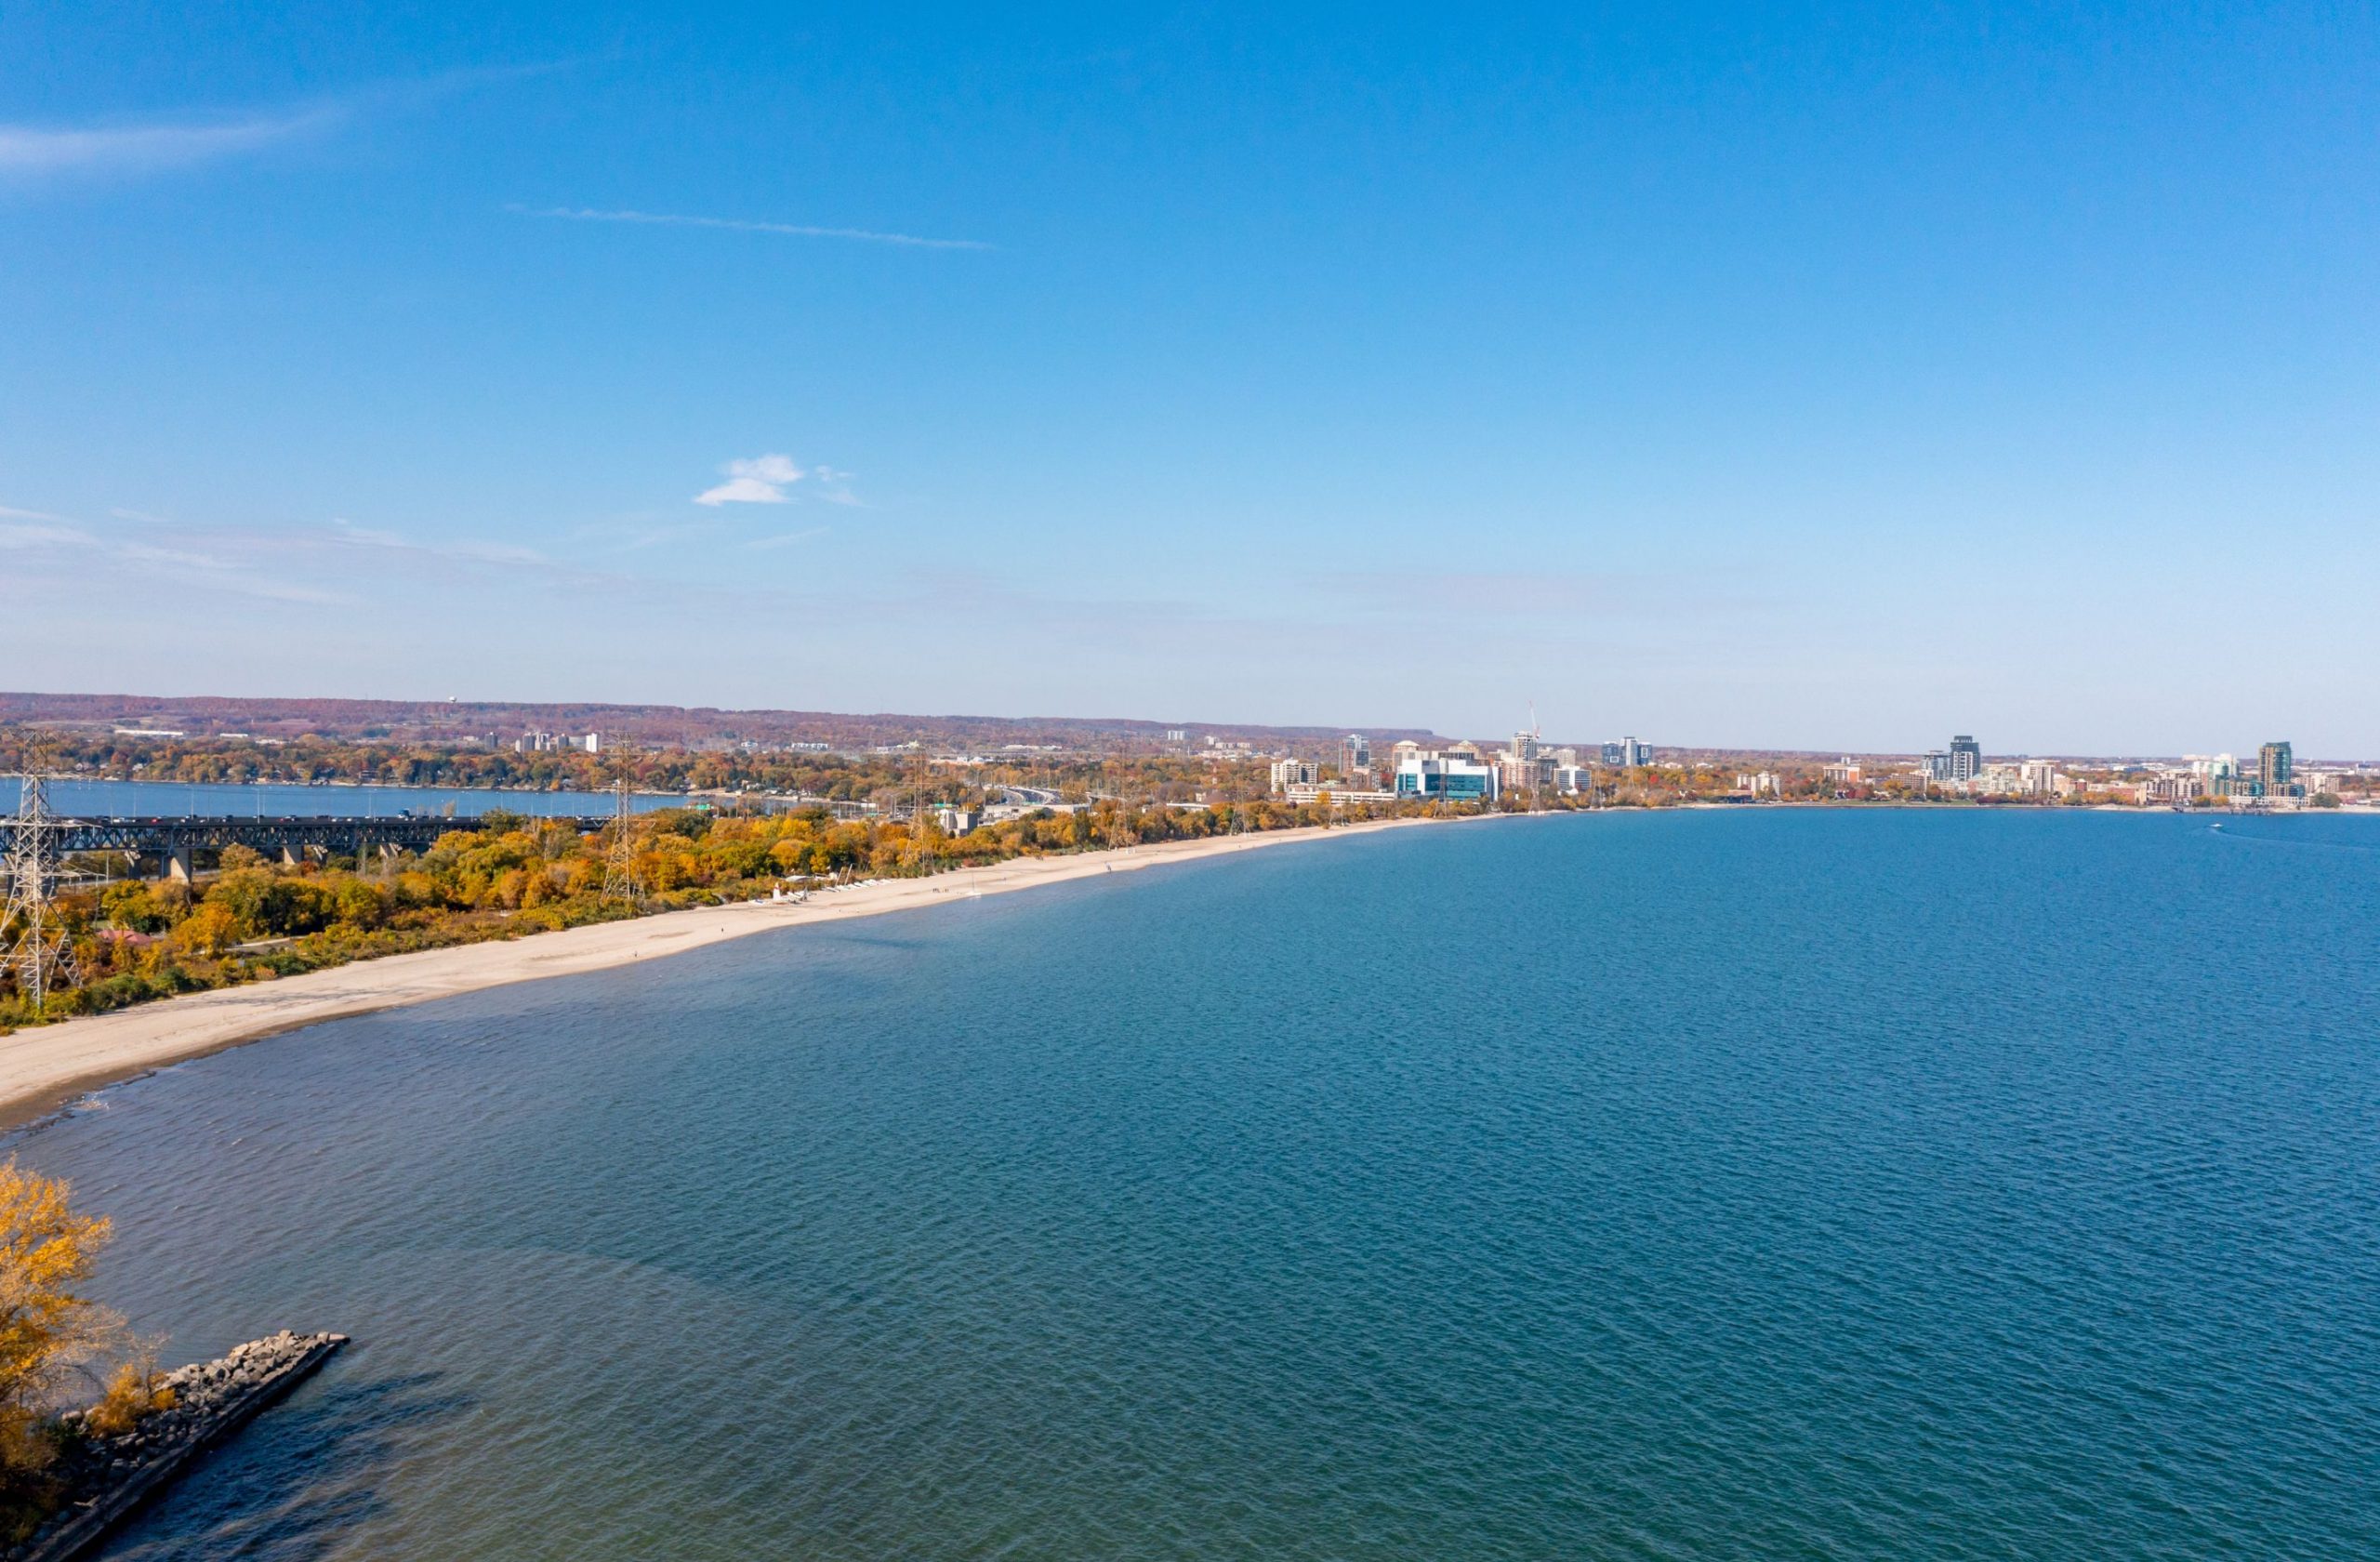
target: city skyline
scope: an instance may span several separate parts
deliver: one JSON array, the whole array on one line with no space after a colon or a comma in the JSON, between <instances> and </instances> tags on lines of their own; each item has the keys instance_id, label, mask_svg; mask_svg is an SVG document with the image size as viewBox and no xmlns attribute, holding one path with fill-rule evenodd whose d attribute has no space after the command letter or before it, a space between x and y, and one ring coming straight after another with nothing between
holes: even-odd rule
<instances>
[{"instance_id":1,"label":"city skyline","mask_svg":"<svg viewBox=\"0 0 2380 1562\"><path fill-rule=\"evenodd\" d=\"M2369 17L1772 13L1755 30L1717 20L1382 19L1361 37L1281 17L894 21L852 11L720 30L626 12L496 7L468 18L156 17L130 25L57 8L0 18L0 48L45 65L0 84L0 205L18 241L0 260L0 567L13 587L0 652L16 687L1078 714L1498 733L1534 697L1550 730L1655 732L1677 746L1911 752L1940 744L1945 713L2021 752L2188 753L2287 731L2306 753L2380 753L2375 530L2373 220L2380 28Z\"/></svg>"}]
</instances>

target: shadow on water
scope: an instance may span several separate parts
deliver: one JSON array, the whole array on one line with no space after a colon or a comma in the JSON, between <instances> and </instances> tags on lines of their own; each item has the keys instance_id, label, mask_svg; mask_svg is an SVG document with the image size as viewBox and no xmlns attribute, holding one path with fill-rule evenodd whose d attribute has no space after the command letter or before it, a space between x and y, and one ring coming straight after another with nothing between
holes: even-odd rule
<instances>
[{"instance_id":1,"label":"shadow on water","mask_svg":"<svg viewBox=\"0 0 2380 1562\"><path fill-rule=\"evenodd\" d=\"M237 1556L276 1562L310 1562L331 1555L344 1538L388 1509L377 1485L408 1441L472 1407L469 1396L434 1388L442 1373L424 1372L374 1381L327 1383L267 1412L140 1513L98 1554L106 1562L177 1562Z\"/></svg>"}]
</instances>

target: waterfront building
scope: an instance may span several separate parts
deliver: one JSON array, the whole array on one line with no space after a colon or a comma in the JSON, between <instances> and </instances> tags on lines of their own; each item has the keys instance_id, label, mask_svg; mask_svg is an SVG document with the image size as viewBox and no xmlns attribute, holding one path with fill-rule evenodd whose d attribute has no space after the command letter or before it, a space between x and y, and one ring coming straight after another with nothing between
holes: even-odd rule
<instances>
[{"instance_id":1,"label":"waterfront building","mask_svg":"<svg viewBox=\"0 0 2380 1562\"><path fill-rule=\"evenodd\" d=\"M1342 776L1352 778L1360 775L1368 780L1372 767L1372 752L1368 737L1359 734L1349 734L1342 740L1339 770Z\"/></svg>"},{"instance_id":2,"label":"waterfront building","mask_svg":"<svg viewBox=\"0 0 2380 1562\"><path fill-rule=\"evenodd\" d=\"M1532 740L1528 753L1510 752L1498 757L1495 765L1501 788L1509 792L1532 793L1552 788L1554 784L1555 765L1551 756L1537 754ZM1516 737L1515 748L1520 745Z\"/></svg>"},{"instance_id":3,"label":"waterfront building","mask_svg":"<svg viewBox=\"0 0 2380 1562\"><path fill-rule=\"evenodd\" d=\"M1554 772L1554 787L1562 793L1574 796L1593 792L1592 769L1576 762L1575 760L1557 763Z\"/></svg>"},{"instance_id":4,"label":"waterfront building","mask_svg":"<svg viewBox=\"0 0 2380 1562\"><path fill-rule=\"evenodd\" d=\"M1286 794L1289 787L1313 783L1316 779L1315 767L1311 762L1292 758L1276 761L1270 768L1271 789L1277 794Z\"/></svg>"},{"instance_id":5,"label":"waterfront building","mask_svg":"<svg viewBox=\"0 0 2380 1562\"><path fill-rule=\"evenodd\" d=\"M1624 737L1616 743L1606 743L1603 747L1606 764L1620 768L1642 768L1652 764L1652 749L1633 735Z\"/></svg>"},{"instance_id":6,"label":"waterfront building","mask_svg":"<svg viewBox=\"0 0 2380 1562\"><path fill-rule=\"evenodd\" d=\"M1493 801L1500 796L1498 769L1481 761L1474 747L1464 756L1460 746L1444 753L1417 752L1398 764L1394 780L1394 792L1397 798L1456 801Z\"/></svg>"},{"instance_id":7,"label":"waterfront building","mask_svg":"<svg viewBox=\"0 0 2380 1562\"><path fill-rule=\"evenodd\" d=\"M1616 742L1605 742L1600 747L1601 762L1607 767L1617 768L1622 763L1622 751L1620 744Z\"/></svg>"},{"instance_id":8,"label":"waterfront building","mask_svg":"<svg viewBox=\"0 0 2380 1562\"><path fill-rule=\"evenodd\" d=\"M1302 806L1316 804L1327 798L1333 807L1345 807L1369 803L1393 803L1401 800L1398 792L1368 787L1353 787L1341 784L1312 782L1292 785L1284 789L1285 800L1292 805Z\"/></svg>"},{"instance_id":9,"label":"waterfront building","mask_svg":"<svg viewBox=\"0 0 2380 1562\"><path fill-rule=\"evenodd\" d=\"M1978 742L1972 735L1959 735L1952 737L1949 751L1950 774L1948 778L1952 781L1970 781L1979 775L1983 767L1982 752Z\"/></svg>"},{"instance_id":10,"label":"waterfront building","mask_svg":"<svg viewBox=\"0 0 2380 1562\"><path fill-rule=\"evenodd\" d=\"M1773 772L1737 774L1734 780L1734 790L1752 798L1773 797L1778 794L1778 779Z\"/></svg>"},{"instance_id":11,"label":"waterfront building","mask_svg":"<svg viewBox=\"0 0 2380 1562\"><path fill-rule=\"evenodd\" d=\"M2298 795L2293 781L2293 758L2291 743L2284 741L2264 743L2259 749L2255 795L2271 799Z\"/></svg>"},{"instance_id":12,"label":"waterfront building","mask_svg":"<svg viewBox=\"0 0 2380 1562\"><path fill-rule=\"evenodd\" d=\"M1917 769L1920 775L1928 783L1948 783L1952 779L1951 758L1947 750L1929 750L1922 756Z\"/></svg>"},{"instance_id":13,"label":"waterfront building","mask_svg":"<svg viewBox=\"0 0 2380 1562\"><path fill-rule=\"evenodd\" d=\"M1859 783L1863 777L1862 768L1858 761L1850 756L1844 756L1838 762L1822 766L1822 777L1827 783L1834 785L1852 785Z\"/></svg>"}]
</instances>

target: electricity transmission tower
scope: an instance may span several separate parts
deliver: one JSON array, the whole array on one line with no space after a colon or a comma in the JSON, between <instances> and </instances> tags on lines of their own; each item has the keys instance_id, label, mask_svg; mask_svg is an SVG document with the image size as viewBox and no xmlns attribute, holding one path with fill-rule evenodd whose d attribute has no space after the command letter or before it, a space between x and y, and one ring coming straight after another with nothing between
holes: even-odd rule
<instances>
[{"instance_id":1,"label":"electricity transmission tower","mask_svg":"<svg viewBox=\"0 0 2380 1562\"><path fill-rule=\"evenodd\" d=\"M0 969L15 971L20 989L38 1013L48 992L76 986L80 976L65 928L53 912L49 891L57 876L57 840L61 828L47 810L44 779L30 768L20 779L20 797L6 856L0 859L10 883L6 913L0 916L0 937L9 937Z\"/></svg>"},{"instance_id":2,"label":"electricity transmission tower","mask_svg":"<svg viewBox=\"0 0 2380 1562\"><path fill-rule=\"evenodd\" d=\"M601 896L605 901L618 899L633 907L643 899L643 888L636 873L630 834L631 809L627 768L624 763L615 773L614 837L607 855L605 879Z\"/></svg>"}]
</instances>

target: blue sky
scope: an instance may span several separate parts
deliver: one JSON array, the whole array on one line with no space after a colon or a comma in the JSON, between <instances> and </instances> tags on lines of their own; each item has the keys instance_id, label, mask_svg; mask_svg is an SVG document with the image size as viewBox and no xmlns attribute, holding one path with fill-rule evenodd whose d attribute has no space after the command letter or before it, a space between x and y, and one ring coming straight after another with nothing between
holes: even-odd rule
<instances>
[{"instance_id":1,"label":"blue sky","mask_svg":"<svg viewBox=\"0 0 2380 1562\"><path fill-rule=\"evenodd\" d=\"M0 13L0 688L611 700L1510 729L1533 699L1550 735L1805 748L1916 748L1973 730L1993 752L2236 750L2278 735L2322 756L2380 751L2380 20L2369 7L1744 7L1078 10L518 7L135 7L46 3Z\"/></svg>"}]
</instances>

